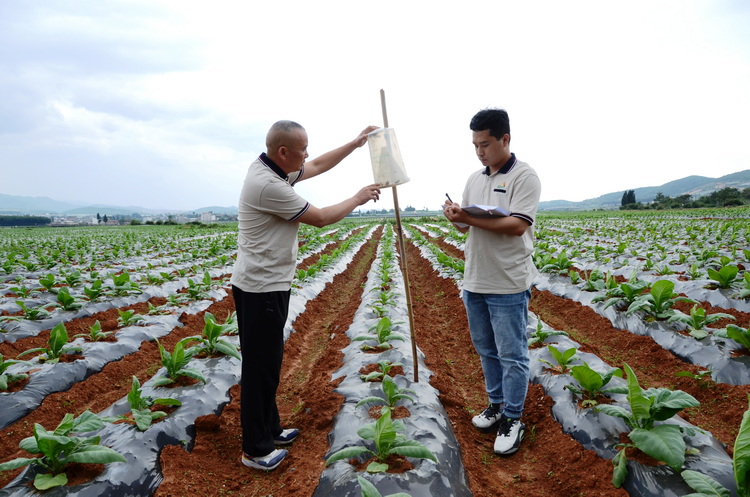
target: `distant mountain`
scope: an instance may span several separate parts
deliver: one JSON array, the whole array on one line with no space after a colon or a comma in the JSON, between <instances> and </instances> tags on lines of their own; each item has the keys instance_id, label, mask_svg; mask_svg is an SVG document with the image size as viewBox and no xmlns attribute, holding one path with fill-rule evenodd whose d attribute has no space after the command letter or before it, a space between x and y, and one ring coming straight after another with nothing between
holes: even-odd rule
<instances>
[{"instance_id":1,"label":"distant mountain","mask_svg":"<svg viewBox=\"0 0 750 497\"><path fill-rule=\"evenodd\" d=\"M16 196L0 193L0 215L93 215L129 215L133 213L144 215L171 214L184 214L210 212L219 215L237 215L237 206L226 207L214 206L201 207L193 210L156 210L133 206L90 205L76 204L55 200L48 197L38 197ZM687 194L695 198L713 193L727 187L739 189L750 187L750 169L715 178L694 175L666 183L662 185L627 189L634 190L637 202L646 203L653 201L658 193L674 198ZM567 211L605 209L619 209L625 189L578 202L563 200L557 200L540 202L539 211Z\"/></svg>"},{"instance_id":2,"label":"distant mountain","mask_svg":"<svg viewBox=\"0 0 750 497\"><path fill-rule=\"evenodd\" d=\"M203 207L192 210L157 210L134 206L118 206L98 204L92 205L75 204L56 200L46 197L39 197L17 196L0 193L0 215L54 215L67 216L104 215L129 215L135 213L142 215L177 214L211 212L218 215L225 214L232 215L237 213L237 206L221 207L215 206Z\"/></svg>"},{"instance_id":3,"label":"distant mountain","mask_svg":"<svg viewBox=\"0 0 750 497\"><path fill-rule=\"evenodd\" d=\"M731 188L742 189L750 187L750 169L730 174L717 178L712 178L695 175L672 181L659 186L655 186L627 189L635 191L636 202L647 203L652 202L658 193L674 198L687 194L691 195L693 199L718 191L724 188ZM598 197L578 202L559 200L540 202L539 211L583 210L604 209L618 209L621 204L623 195L626 190L605 194Z\"/></svg>"}]
</instances>

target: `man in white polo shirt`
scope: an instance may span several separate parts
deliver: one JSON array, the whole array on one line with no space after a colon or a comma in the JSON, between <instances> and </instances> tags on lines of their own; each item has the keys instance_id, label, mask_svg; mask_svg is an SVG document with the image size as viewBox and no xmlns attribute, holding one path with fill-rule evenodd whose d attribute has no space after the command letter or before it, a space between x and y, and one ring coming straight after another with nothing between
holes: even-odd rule
<instances>
[{"instance_id":1,"label":"man in white polo shirt","mask_svg":"<svg viewBox=\"0 0 750 497\"><path fill-rule=\"evenodd\" d=\"M300 222L320 227L338 222L360 205L379 198L379 186L374 184L363 187L353 196L337 204L318 209L298 195L292 188L297 182L314 177L329 170L367 141L367 134L378 127L371 126L362 131L354 140L315 159L306 163L308 139L305 129L294 121L279 121L269 129L266 139L266 151L249 166L239 200L239 220L238 253L231 278L232 290L237 312L242 356L241 413L243 444L242 464L257 469L274 470L287 455L287 451L275 447L292 443L299 434L297 429L281 428L276 399L284 348L283 333L288 313L291 285L295 273L298 243L297 235Z\"/></svg>"},{"instance_id":2,"label":"man in white polo shirt","mask_svg":"<svg viewBox=\"0 0 750 497\"><path fill-rule=\"evenodd\" d=\"M533 226L541 191L541 184L535 171L527 164L518 160L510 150L510 130L507 112L502 109L485 109L475 115L470 123L476 155L484 167L470 175L466 184L461 205L451 202L444 206L444 214L463 232L469 232L464 250L466 259L462 294L468 318L471 337L481 361L489 400L489 406L471 420L479 431L488 432L498 427L493 452L504 455L517 452L526 427L520 420L528 388L529 374L529 359L527 341L528 304L531 294L531 285L538 273L533 261ZM479 217L471 215L463 209L471 204L500 207L508 216Z\"/></svg>"}]
</instances>

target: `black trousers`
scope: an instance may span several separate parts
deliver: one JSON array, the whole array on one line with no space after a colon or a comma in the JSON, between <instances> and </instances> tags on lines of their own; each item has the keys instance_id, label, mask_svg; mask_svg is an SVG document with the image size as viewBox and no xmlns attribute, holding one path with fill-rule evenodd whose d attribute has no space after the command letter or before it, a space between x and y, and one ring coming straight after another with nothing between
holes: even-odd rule
<instances>
[{"instance_id":1,"label":"black trousers","mask_svg":"<svg viewBox=\"0 0 750 497\"><path fill-rule=\"evenodd\" d=\"M241 379L241 415L243 452L251 457L264 456L275 450L274 438L282 433L276 401L276 394L279 383L284 347L283 333L288 314L290 295L290 290L262 293L248 293L232 285L232 291L236 307L242 358Z\"/></svg>"}]
</instances>

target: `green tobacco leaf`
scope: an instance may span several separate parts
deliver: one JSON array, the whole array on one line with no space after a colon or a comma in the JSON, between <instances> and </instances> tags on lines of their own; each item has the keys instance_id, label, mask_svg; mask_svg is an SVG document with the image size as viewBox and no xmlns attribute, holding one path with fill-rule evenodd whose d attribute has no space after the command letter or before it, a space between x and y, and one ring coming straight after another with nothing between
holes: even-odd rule
<instances>
[{"instance_id":1,"label":"green tobacco leaf","mask_svg":"<svg viewBox=\"0 0 750 497\"><path fill-rule=\"evenodd\" d=\"M733 468L735 480L738 485L738 495L741 497L746 497L750 496L750 408L743 415L741 423L734 447L734 451ZM750 394L747 399L750 403Z\"/></svg>"},{"instance_id":2,"label":"green tobacco leaf","mask_svg":"<svg viewBox=\"0 0 750 497\"><path fill-rule=\"evenodd\" d=\"M708 476L698 472L690 470L684 470L681 475L685 482L699 494L690 494L694 496L719 497L730 497L730 491L714 479Z\"/></svg>"},{"instance_id":3,"label":"green tobacco leaf","mask_svg":"<svg viewBox=\"0 0 750 497\"><path fill-rule=\"evenodd\" d=\"M628 473L627 466L627 459L625 454L625 450L623 447L613 459L612 462L615 467L614 468L612 482L613 486L619 489L624 482L626 478Z\"/></svg>"},{"instance_id":4,"label":"green tobacco leaf","mask_svg":"<svg viewBox=\"0 0 750 497\"><path fill-rule=\"evenodd\" d=\"M665 424L655 426L650 429L636 428L630 432L629 436L631 440L640 450L648 455L666 463L673 469L678 472L684 462L686 445L680 428L677 425Z\"/></svg>"},{"instance_id":5,"label":"green tobacco leaf","mask_svg":"<svg viewBox=\"0 0 750 497\"><path fill-rule=\"evenodd\" d=\"M27 465L35 461L35 458L17 458L10 461L0 464L0 472L5 471L16 469Z\"/></svg>"},{"instance_id":6,"label":"green tobacco leaf","mask_svg":"<svg viewBox=\"0 0 750 497\"><path fill-rule=\"evenodd\" d=\"M37 474L34 480L34 487L40 490L45 490L56 487L66 485L68 481L67 475L65 473L61 473L56 475L48 474Z\"/></svg>"},{"instance_id":7,"label":"green tobacco leaf","mask_svg":"<svg viewBox=\"0 0 750 497\"><path fill-rule=\"evenodd\" d=\"M641 426L641 422L650 420L650 413L651 401L643 395L643 391L638 382L637 378L632 370L626 362L623 367L627 377L628 392L627 399L631 408L632 415L637 426ZM636 426L630 427L635 428Z\"/></svg>"},{"instance_id":8,"label":"green tobacco leaf","mask_svg":"<svg viewBox=\"0 0 750 497\"><path fill-rule=\"evenodd\" d=\"M68 456L65 460L67 462L75 462L87 464L103 464L115 462L126 462L126 459L120 454L114 450L108 447L97 445L83 445L78 447L76 451Z\"/></svg>"},{"instance_id":9,"label":"green tobacco leaf","mask_svg":"<svg viewBox=\"0 0 750 497\"><path fill-rule=\"evenodd\" d=\"M366 468L367 473L378 473L388 471L389 465L385 463L381 463L377 461L371 461Z\"/></svg>"},{"instance_id":10,"label":"green tobacco leaf","mask_svg":"<svg viewBox=\"0 0 750 497\"><path fill-rule=\"evenodd\" d=\"M409 457L428 459L437 462L436 456L426 447L418 441L412 440L406 440L399 443L391 448L391 453L393 453Z\"/></svg>"},{"instance_id":11,"label":"green tobacco leaf","mask_svg":"<svg viewBox=\"0 0 750 497\"><path fill-rule=\"evenodd\" d=\"M354 446L350 447L347 447L333 454L326 460L325 465L327 466L337 461L342 460L349 459L357 456L365 452L371 452L366 447L362 446Z\"/></svg>"}]
</instances>

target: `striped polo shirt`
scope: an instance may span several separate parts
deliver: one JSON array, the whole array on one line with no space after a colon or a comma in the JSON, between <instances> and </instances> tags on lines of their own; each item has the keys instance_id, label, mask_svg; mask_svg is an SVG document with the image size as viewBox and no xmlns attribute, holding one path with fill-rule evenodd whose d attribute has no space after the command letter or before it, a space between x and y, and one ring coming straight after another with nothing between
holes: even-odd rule
<instances>
[{"instance_id":1,"label":"striped polo shirt","mask_svg":"<svg viewBox=\"0 0 750 497\"><path fill-rule=\"evenodd\" d=\"M491 175L489 166L477 171L470 176L464 189L462 203L463 207L473 204L499 206L528 223L529 227L522 236L499 234L471 226L465 246L465 266L463 288L476 293L501 294L517 293L529 289L538 273L532 259L534 234L533 227L541 192L541 183L535 171L527 163L520 161L512 154L511 159L498 171Z\"/></svg>"},{"instance_id":2,"label":"striped polo shirt","mask_svg":"<svg viewBox=\"0 0 750 497\"><path fill-rule=\"evenodd\" d=\"M241 191L238 208L239 233L238 238L238 253L230 283L246 292L256 293L289 290L295 273L298 244L297 237L299 226L298 218L308 210L310 204L296 193L292 186L303 176L304 169L288 175L264 153L250 165Z\"/></svg>"}]
</instances>

